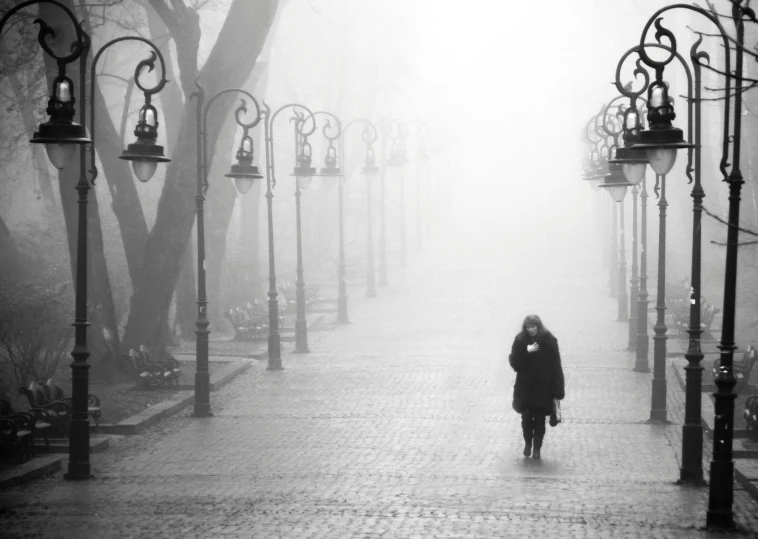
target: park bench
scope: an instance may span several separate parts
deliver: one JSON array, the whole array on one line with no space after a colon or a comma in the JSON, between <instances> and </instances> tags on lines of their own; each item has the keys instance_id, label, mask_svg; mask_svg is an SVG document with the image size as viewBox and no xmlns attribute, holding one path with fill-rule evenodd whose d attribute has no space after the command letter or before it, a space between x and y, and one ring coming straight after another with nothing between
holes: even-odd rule
<instances>
[{"instance_id":1,"label":"park bench","mask_svg":"<svg viewBox=\"0 0 758 539\"><path fill-rule=\"evenodd\" d=\"M5 457L12 458L16 457L20 460L25 456L28 458L32 456L34 452L33 433L31 429L27 428L30 419L14 414L0 418L0 452Z\"/></svg>"},{"instance_id":2,"label":"park bench","mask_svg":"<svg viewBox=\"0 0 758 539\"><path fill-rule=\"evenodd\" d=\"M0 399L0 417L4 417L13 413L14 413L13 410L12 406L9 401L2 399Z\"/></svg>"},{"instance_id":3,"label":"park bench","mask_svg":"<svg viewBox=\"0 0 758 539\"><path fill-rule=\"evenodd\" d=\"M690 299L688 295L685 301L680 298L674 301L672 306L667 305L680 338L686 336L690 321ZM700 308L700 312L701 340L715 340L710 330L715 317L720 311L719 309L709 303L705 297L701 297Z\"/></svg>"},{"instance_id":4,"label":"park bench","mask_svg":"<svg viewBox=\"0 0 758 539\"><path fill-rule=\"evenodd\" d=\"M39 384L41 387L46 398L50 402L60 401L69 404L72 408L72 398L66 397L62 389L56 385L53 378L49 378L46 383ZM89 416L94 422L96 426L99 426L99 419L101 416L101 408L100 399L93 394L88 394L87 401L87 411Z\"/></svg>"},{"instance_id":5,"label":"park bench","mask_svg":"<svg viewBox=\"0 0 758 539\"><path fill-rule=\"evenodd\" d=\"M235 334L234 340L241 341L247 341L256 339L267 334L269 328L268 311L264 310L256 303L249 302L245 305L231 308L223 315L229 320L233 327Z\"/></svg>"},{"instance_id":6,"label":"park bench","mask_svg":"<svg viewBox=\"0 0 758 539\"><path fill-rule=\"evenodd\" d=\"M70 397L65 397L63 390L57 386L51 377L46 383L31 382L28 388L20 388L20 392L26 396L32 409L41 408L47 412L54 430L63 436L67 436L72 412L72 401ZM88 394L87 409L88 414L98 427L101 414L100 399L92 394Z\"/></svg>"},{"instance_id":7,"label":"park bench","mask_svg":"<svg viewBox=\"0 0 758 539\"><path fill-rule=\"evenodd\" d=\"M757 441L758 441L758 396L752 396L747 398L744 404L744 416L746 420L746 428L749 437Z\"/></svg>"},{"instance_id":8,"label":"park bench","mask_svg":"<svg viewBox=\"0 0 758 539\"><path fill-rule=\"evenodd\" d=\"M178 386L181 373L181 365L179 361L170 354L168 353L161 359L153 360L148 350L144 345L140 345L139 354L146 365L160 365L164 370L164 385L169 386L173 384Z\"/></svg>"},{"instance_id":9,"label":"park bench","mask_svg":"<svg viewBox=\"0 0 758 539\"><path fill-rule=\"evenodd\" d=\"M28 388L20 388L20 392L26 396L32 409L41 408L47 412L51 428L55 433L62 437L67 437L71 418L71 405L61 400L56 400L48 401L40 383L32 382Z\"/></svg>"},{"instance_id":10,"label":"park bench","mask_svg":"<svg viewBox=\"0 0 758 539\"><path fill-rule=\"evenodd\" d=\"M122 358L126 363L130 365L135 375L135 387L142 389L154 389L168 385L179 377L179 373L178 361L176 367L172 364L167 362L154 362L150 360L149 353L130 349L128 355L122 354Z\"/></svg>"},{"instance_id":11,"label":"park bench","mask_svg":"<svg viewBox=\"0 0 758 539\"><path fill-rule=\"evenodd\" d=\"M751 344L740 358L733 358L732 371L737 382L732 391L734 394L749 393L753 390L748 383L753 369L758 358L758 350ZM718 359L714 362L713 371L714 377L717 376L720 365L720 360Z\"/></svg>"},{"instance_id":12,"label":"park bench","mask_svg":"<svg viewBox=\"0 0 758 539\"><path fill-rule=\"evenodd\" d=\"M27 415L33 422L32 434L41 436L44 440L46 448L49 448L49 442L48 433L53 427L53 423L50 414L47 410L40 408L32 408L28 411L18 412L14 411L10 402L6 400L0 399L0 417L7 418L21 414Z\"/></svg>"}]
</instances>

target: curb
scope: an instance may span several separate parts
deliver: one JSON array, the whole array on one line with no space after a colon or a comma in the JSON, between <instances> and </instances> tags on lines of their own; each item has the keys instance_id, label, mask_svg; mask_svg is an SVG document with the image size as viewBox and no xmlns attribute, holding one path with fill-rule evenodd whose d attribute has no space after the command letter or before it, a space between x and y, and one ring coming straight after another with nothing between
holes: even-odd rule
<instances>
[{"instance_id":1,"label":"curb","mask_svg":"<svg viewBox=\"0 0 758 539\"><path fill-rule=\"evenodd\" d=\"M139 413L113 425L101 424L96 432L108 434L130 435L136 434L157 423L161 420L178 412L186 406L194 402L194 390L180 391L177 396L170 400L163 401L146 409ZM253 363L246 358L232 363L212 373L210 378L210 390L215 391L232 380L233 378L249 369Z\"/></svg>"},{"instance_id":2,"label":"curb","mask_svg":"<svg viewBox=\"0 0 758 539\"><path fill-rule=\"evenodd\" d=\"M704 391L701 408L701 422L705 434L708 439L712 441L712 427L709 423L708 419L713 420L714 413L712 404L709 397L710 393ZM755 500L758 500L758 485L752 481L744 474L739 469L738 464L740 459L732 457L733 468L735 479L745 491L749 493ZM682 391L686 391L686 382L682 377L679 366L673 361L669 360L676 376L677 381ZM707 414L703 413L707 408ZM708 417L702 417L704 415Z\"/></svg>"},{"instance_id":3,"label":"curb","mask_svg":"<svg viewBox=\"0 0 758 539\"><path fill-rule=\"evenodd\" d=\"M61 470L63 457L59 456L47 456L45 457L35 458L15 468L10 469L0 473L0 489L4 489L40 478L49 475L51 475Z\"/></svg>"}]
</instances>

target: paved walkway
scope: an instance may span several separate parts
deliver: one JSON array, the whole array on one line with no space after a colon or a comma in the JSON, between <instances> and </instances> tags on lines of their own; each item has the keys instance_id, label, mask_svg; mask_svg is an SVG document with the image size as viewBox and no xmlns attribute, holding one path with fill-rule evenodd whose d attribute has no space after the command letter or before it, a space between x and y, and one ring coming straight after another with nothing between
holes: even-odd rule
<instances>
[{"instance_id":1,"label":"paved walkway","mask_svg":"<svg viewBox=\"0 0 758 539\"><path fill-rule=\"evenodd\" d=\"M378 299L352 301L351 325L309 335L311 354L283 356L285 371L267 372L262 361L212 397L213 419L194 419L186 412L162 422L144 434L123 439L106 453L93 456L94 481L80 483L64 482L60 475L0 493L2 537L299 538L388 537L392 538L589 537L693 538L721 536L703 531L708 489L678 486L682 396L675 381L669 382L670 425L648 425L651 375L632 372L634 355L626 351L627 325L615 322L616 304L607 294L606 275L593 246L568 242L568 235L550 246L537 236L521 247L522 238L484 228L453 231L410 258L412 266L402 273L392 268L390 288L380 288ZM538 312L560 341L566 378L563 425L548 429L541 462L523 458L519 419L509 406L514 375L507 363L507 351L525 313ZM744 492L736 489L734 506L741 537L758 532L756 503Z\"/></svg>"}]
</instances>

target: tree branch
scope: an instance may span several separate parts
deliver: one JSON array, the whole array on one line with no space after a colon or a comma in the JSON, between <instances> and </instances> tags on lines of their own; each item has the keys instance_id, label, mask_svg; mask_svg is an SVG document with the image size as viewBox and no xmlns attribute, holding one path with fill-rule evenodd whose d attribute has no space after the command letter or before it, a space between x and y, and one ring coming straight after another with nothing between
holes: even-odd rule
<instances>
[{"instance_id":1,"label":"tree branch","mask_svg":"<svg viewBox=\"0 0 758 539\"><path fill-rule=\"evenodd\" d=\"M722 218L714 214L709 211L703 206L702 208L705 213L714 219L729 227L733 227L740 231L750 235L758 237L758 232L752 231L741 227L737 225L732 225Z\"/></svg>"}]
</instances>

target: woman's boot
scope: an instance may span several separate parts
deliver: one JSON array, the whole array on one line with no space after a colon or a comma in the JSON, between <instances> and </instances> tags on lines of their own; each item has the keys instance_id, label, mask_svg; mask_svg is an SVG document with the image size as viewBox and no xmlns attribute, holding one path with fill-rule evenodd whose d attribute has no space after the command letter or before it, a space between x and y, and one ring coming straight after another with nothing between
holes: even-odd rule
<instances>
[{"instance_id":1,"label":"woman's boot","mask_svg":"<svg viewBox=\"0 0 758 539\"><path fill-rule=\"evenodd\" d=\"M534 435L534 429L531 411L527 410L521 415L521 421L522 431L525 442L523 453L524 457L530 457L532 450L532 443Z\"/></svg>"},{"instance_id":2,"label":"woman's boot","mask_svg":"<svg viewBox=\"0 0 758 539\"><path fill-rule=\"evenodd\" d=\"M524 438L525 440L525 444L523 452L524 457L530 457L532 453L532 441L531 437L527 437L525 434Z\"/></svg>"},{"instance_id":3,"label":"woman's boot","mask_svg":"<svg viewBox=\"0 0 758 539\"><path fill-rule=\"evenodd\" d=\"M542 445L543 439L544 438L535 436L534 439L534 445L532 454L532 458L536 460L542 459L540 453Z\"/></svg>"}]
</instances>

